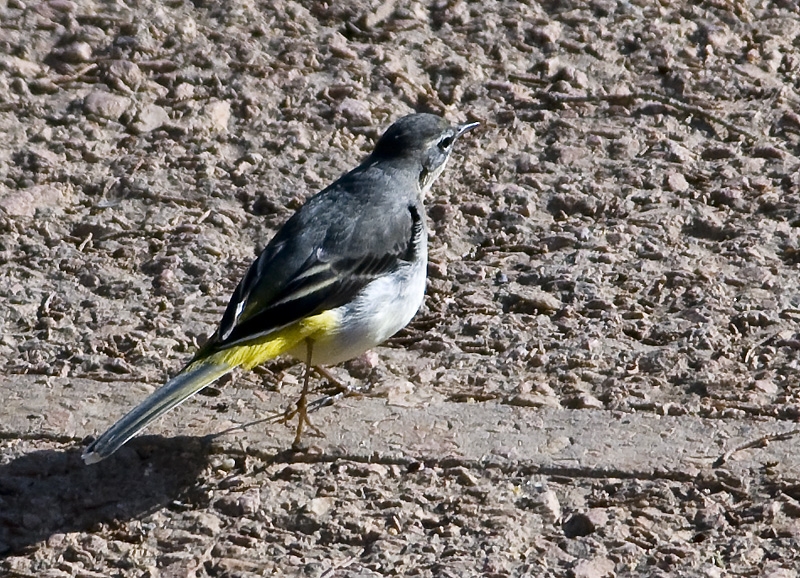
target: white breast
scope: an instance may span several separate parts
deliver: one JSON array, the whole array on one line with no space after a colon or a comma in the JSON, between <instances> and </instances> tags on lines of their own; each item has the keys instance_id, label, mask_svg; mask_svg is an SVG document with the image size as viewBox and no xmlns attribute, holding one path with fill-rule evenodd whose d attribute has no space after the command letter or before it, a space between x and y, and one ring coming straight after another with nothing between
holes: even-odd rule
<instances>
[{"instance_id":1,"label":"white breast","mask_svg":"<svg viewBox=\"0 0 800 578\"><path fill-rule=\"evenodd\" d=\"M334 310L340 318L339 328L328 335L316 338L313 345L312 364L331 365L356 357L386 340L407 325L422 305L426 286L427 266L427 242L423 237L419 257L414 263L404 264L394 271L369 283L352 302ZM297 359L306 360L306 347L304 342L291 352Z\"/></svg>"}]
</instances>

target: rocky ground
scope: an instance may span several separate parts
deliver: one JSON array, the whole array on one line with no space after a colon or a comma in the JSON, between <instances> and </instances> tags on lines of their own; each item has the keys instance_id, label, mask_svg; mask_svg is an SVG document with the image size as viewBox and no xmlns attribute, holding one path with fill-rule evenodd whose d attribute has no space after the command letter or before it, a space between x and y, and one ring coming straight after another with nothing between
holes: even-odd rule
<instances>
[{"instance_id":1,"label":"rocky ground","mask_svg":"<svg viewBox=\"0 0 800 578\"><path fill-rule=\"evenodd\" d=\"M593 2L434 2L362 0L346 3L220 1L107 3L87 0L0 1L0 349L4 392L0 415L0 573L11 576L526 576L797 576L800 547L800 453L795 422L800 414L800 286L800 10L793 1ZM215 325L240 275L279 225L310 195L361 160L391 121L415 109L482 124L464 139L428 201L431 261L426 305L408 328L371 355L332 370L339 379L369 390L313 414L324 437L309 437L307 452L288 453L293 431L277 423L244 424L281 412L296 399L301 366L283 359L214 387L169 415L111 459L89 468L79 460L80 447L175 372Z\"/></svg>"}]
</instances>

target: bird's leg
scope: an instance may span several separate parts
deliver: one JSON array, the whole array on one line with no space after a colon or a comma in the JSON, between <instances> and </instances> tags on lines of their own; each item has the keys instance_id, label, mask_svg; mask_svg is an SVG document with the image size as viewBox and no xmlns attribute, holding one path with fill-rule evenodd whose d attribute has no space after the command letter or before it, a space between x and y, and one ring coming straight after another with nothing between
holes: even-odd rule
<instances>
[{"instance_id":1,"label":"bird's leg","mask_svg":"<svg viewBox=\"0 0 800 578\"><path fill-rule=\"evenodd\" d=\"M341 380L335 376L325 368L318 366L313 368L319 377L328 382L329 388L320 390L324 395L308 404L308 410L314 411L322 407L331 405L340 399L355 396L359 396L364 395L366 390L370 388L369 384L353 385Z\"/></svg>"},{"instance_id":2,"label":"bird's leg","mask_svg":"<svg viewBox=\"0 0 800 578\"><path fill-rule=\"evenodd\" d=\"M339 379L326 369L319 366L314 366L313 369L319 377L328 382L329 387L321 390L321 393L332 395L336 395L344 392L348 392L353 389L351 386Z\"/></svg>"},{"instance_id":3,"label":"bird's leg","mask_svg":"<svg viewBox=\"0 0 800 578\"><path fill-rule=\"evenodd\" d=\"M295 439L293 443L293 448L299 448L303 431L306 425L320 433L311 423L308 417L308 407L307 398L312 367L311 363L312 359L313 343L312 339L306 339L307 353L306 365L302 391L301 396L297 403L296 410L298 420Z\"/></svg>"}]
</instances>

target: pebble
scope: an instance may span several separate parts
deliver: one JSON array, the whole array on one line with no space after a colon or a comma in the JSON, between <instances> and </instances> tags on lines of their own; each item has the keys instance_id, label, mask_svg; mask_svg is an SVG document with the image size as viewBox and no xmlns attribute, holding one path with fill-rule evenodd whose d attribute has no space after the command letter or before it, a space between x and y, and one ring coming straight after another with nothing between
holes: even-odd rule
<instances>
[{"instance_id":1,"label":"pebble","mask_svg":"<svg viewBox=\"0 0 800 578\"><path fill-rule=\"evenodd\" d=\"M556 397L544 395L539 393L519 393L507 401L509 405L521 407L560 407L560 403Z\"/></svg>"},{"instance_id":2,"label":"pebble","mask_svg":"<svg viewBox=\"0 0 800 578\"><path fill-rule=\"evenodd\" d=\"M217 131L223 131L227 130L231 115L231 106L229 101L217 101L207 104L203 109L203 114L206 120L206 125L210 130Z\"/></svg>"},{"instance_id":3,"label":"pebble","mask_svg":"<svg viewBox=\"0 0 800 578\"><path fill-rule=\"evenodd\" d=\"M330 497L317 497L308 502L305 507L305 511L319 518L327 514L332 508L334 504L334 498Z\"/></svg>"},{"instance_id":4,"label":"pebble","mask_svg":"<svg viewBox=\"0 0 800 578\"><path fill-rule=\"evenodd\" d=\"M129 124L128 128L135 134L142 134L150 132L159 128L169 121L169 116L164 108L154 104L150 104L144 106L140 112L136 116L133 122Z\"/></svg>"},{"instance_id":5,"label":"pebble","mask_svg":"<svg viewBox=\"0 0 800 578\"><path fill-rule=\"evenodd\" d=\"M703 150L701 157L705 160L720 160L735 157L735 152L730 147L722 146L710 146Z\"/></svg>"},{"instance_id":6,"label":"pebble","mask_svg":"<svg viewBox=\"0 0 800 578\"><path fill-rule=\"evenodd\" d=\"M545 490L539 497L540 502L538 510L542 513L546 521L553 523L557 522L562 517L562 511L557 494L552 490Z\"/></svg>"},{"instance_id":7,"label":"pebble","mask_svg":"<svg viewBox=\"0 0 800 578\"><path fill-rule=\"evenodd\" d=\"M370 126L373 121L371 112L368 106L360 100L352 98L346 98L338 105L338 112L351 123L356 126Z\"/></svg>"},{"instance_id":8,"label":"pebble","mask_svg":"<svg viewBox=\"0 0 800 578\"><path fill-rule=\"evenodd\" d=\"M381 478L388 476L388 468L381 464L353 464L347 467L347 474L355 477L366 478L373 475L376 475Z\"/></svg>"},{"instance_id":9,"label":"pebble","mask_svg":"<svg viewBox=\"0 0 800 578\"><path fill-rule=\"evenodd\" d=\"M785 156L783 151L771 145L763 145L759 146L756 146L753 151L753 156L760 158L779 160L782 160Z\"/></svg>"},{"instance_id":10,"label":"pebble","mask_svg":"<svg viewBox=\"0 0 800 578\"><path fill-rule=\"evenodd\" d=\"M728 526L724 507L715 503L710 503L708 506L697 511L694 517L694 522L696 529L700 531L713 530L718 530Z\"/></svg>"},{"instance_id":11,"label":"pebble","mask_svg":"<svg viewBox=\"0 0 800 578\"><path fill-rule=\"evenodd\" d=\"M467 203L463 203L460 207L461 212L465 214L480 217L486 217L490 212L490 206L486 203L469 202Z\"/></svg>"},{"instance_id":12,"label":"pebble","mask_svg":"<svg viewBox=\"0 0 800 578\"><path fill-rule=\"evenodd\" d=\"M188 526L190 531L210 536L214 536L218 535L222 527L222 520L217 516L207 512L199 511L188 513L186 516L192 518Z\"/></svg>"},{"instance_id":13,"label":"pebble","mask_svg":"<svg viewBox=\"0 0 800 578\"><path fill-rule=\"evenodd\" d=\"M540 43L554 44L561 37L562 31L562 24L557 21L551 21L544 25L535 27L532 29L531 33Z\"/></svg>"},{"instance_id":14,"label":"pebble","mask_svg":"<svg viewBox=\"0 0 800 578\"><path fill-rule=\"evenodd\" d=\"M572 569L572 575L575 578L602 578L615 576L615 565L613 561L604 557L599 557L586 560L579 560Z\"/></svg>"},{"instance_id":15,"label":"pebble","mask_svg":"<svg viewBox=\"0 0 800 578\"><path fill-rule=\"evenodd\" d=\"M778 391L778 386L771 380L764 379L766 380L755 380L754 385L755 389L770 395L775 395Z\"/></svg>"},{"instance_id":16,"label":"pebble","mask_svg":"<svg viewBox=\"0 0 800 578\"><path fill-rule=\"evenodd\" d=\"M587 512L574 514L567 519L562 526L565 536L572 538L589 535L595 532L598 528L607 524L608 520L608 516L606 512L599 508L593 508Z\"/></svg>"},{"instance_id":17,"label":"pebble","mask_svg":"<svg viewBox=\"0 0 800 578\"><path fill-rule=\"evenodd\" d=\"M51 208L56 208L67 204L69 198L58 187L46 185L35 185L25 189L13 191L6 194L0 194L0 208L8 214L14 216L26 216L31 217L35 215L38 209Z\"/></svg>"},{"instance_id":18,"label":"pebble","mask_svg":"<svg viewBox=\"0 0 800 578\"><path fill-rule=\"evenodd\" d=\"M671 172L665 176L665 187L669 190L675 192L686 192L689 188L689 184L684 176L681 173Z\"/></svg>"},{"instance_id":19,"label":"pebble","mask_svg":"<svg viewBox=\"0 0 800 578\"><path fill-rule=\"evenodd\" d=\"M124 92L130 91L135 92L146 82L146 77L137 64L127 60L114 60L108 66L105 71L105 75L111 85L122 90Z\"/></svg>"},{"instance_id":20,"label":"pebble","mask_svg":"<svg viewBox=\"0 0 800 578\"><path fill-rule=\"evenodd\" d=\"M42 67L37 63L13 56L6 55L4 56L0 56L0 69L4 69L13 75L28 78L34 78L42 73Z\"/></svg>"},{"instance_id":21,"label":"pebble","mask_svg":"<svg viewBox=\"0 0 800 578\"><path fill-rule=\"evenodd\" d=\"M260 490L254 488L240 495L234 494L228 495L220 499L215 503L215 507L224 515L233 517L246 516L255 514L261 506Z\"/></svg>"},{"instance_id":22,"label":"pebble","mask_svg":"<svg viewBox=\"0 0 800 578\"><path fill-rule=\"evenodd\" d=\"M516 169L517 173L524 174L536 172L540 161L534 156L529 153L521 153L516 160Z\"/></svg>"},{"instance_id":23,"label":"pebble","mask_svg":"<svg viewBox=\"0 0 800 578\"><path fill-rule=\"evenodd\" d=\"M92 48L87 42L74 42L62 48L55 49L52 54L55 57L65 62L76 64L90 61L92 57Z\"/></svg>"},{"instance_id":24,"label":"pebble","mask_svg":"<svg viewBox=\"0 0 800 578\"><path fill-rule=\"evenodd\" d=\"M193 98L195 93L195 88L192 84L186 83L181 83L176 86L174 90L173 97L177 100L189 100Z\"/></svg>"},{"instance_id":25,"label":"pebble","mask_svg":"<svg viewBox=\"0 0 800 578\"><path fill-rule=\"evenodd\" d=\"M555 296L539 289L516 286L509 294L506 299L507 305L510 311L518 313L537 314L545 314L552 313L561 309L563 305L561 301Z\"/></svg>"},{"instance_id":26,"label":"pebble","mask_svg":"<svg viewBox=\"0 0 800 578\"><path fill-rule=\"evenodd\" d=\"M131 105L131 101L129 98L103 91L93 91L84 97L83 106L85 113L112 120L117 121Z\"/></svg>"}]
</instances>

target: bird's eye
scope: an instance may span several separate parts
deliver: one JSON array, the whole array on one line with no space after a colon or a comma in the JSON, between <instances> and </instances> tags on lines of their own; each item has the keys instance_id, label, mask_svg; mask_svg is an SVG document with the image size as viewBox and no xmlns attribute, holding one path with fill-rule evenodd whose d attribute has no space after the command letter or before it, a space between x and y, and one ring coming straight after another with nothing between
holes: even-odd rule
<instances>
[{"instance_id":1,"label":"bird's eye","mask_svg":"<svg viewBox=\"0 0 800 578\"><path fill-rule=\"evenodd\" d=\"M438 144L438 146L443 152L449 149L453 143L454 139L452 136L450 136L443 138Z\"/></svg>"}]
</instances>

